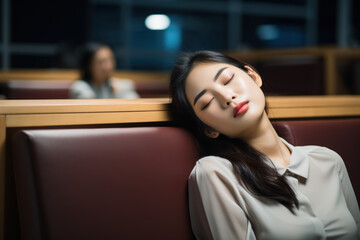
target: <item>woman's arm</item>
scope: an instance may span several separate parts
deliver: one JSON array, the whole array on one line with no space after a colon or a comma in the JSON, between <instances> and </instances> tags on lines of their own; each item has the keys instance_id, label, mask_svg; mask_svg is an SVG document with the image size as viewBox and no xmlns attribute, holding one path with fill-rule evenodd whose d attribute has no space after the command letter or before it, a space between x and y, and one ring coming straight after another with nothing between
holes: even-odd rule
<instances>
[{"instance_id":1,"label":"woman's arm","mask_svg":"<svg viewBox=\"0 0 360 240\"><path fill-rule=\"evenodd\" d=\"M336 155L337 160L339 169L339 174L341 181L343 194L344 194L347 206L355 221L358 228L358 239L360 239L360 215L359 206L357 201L356 196L351 183L345 164L341 157L336 153L334 152Z\"/></svg>"},{"instance_id":2,"label":"woman's arm","mask_svg":"<svg viewBox=\"0 0 360 240\"><path fill-rule=\"evenodd\" d=\"M227 160L211 156L199 160L189 178L189 202L190 214L193 231L198 239L225 239L227 240L256 239L250 223L247 218L245 213L239 204L239 193L237 189L238 184L233 174L231 163Z\"/></svg>"}]
</instances>

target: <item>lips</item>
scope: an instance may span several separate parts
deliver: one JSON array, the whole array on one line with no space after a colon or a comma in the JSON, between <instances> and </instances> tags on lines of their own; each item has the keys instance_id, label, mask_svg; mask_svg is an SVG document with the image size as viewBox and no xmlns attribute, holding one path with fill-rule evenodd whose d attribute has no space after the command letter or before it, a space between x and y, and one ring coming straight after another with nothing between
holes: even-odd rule
<instances>
[{"instance_id":1,"label":"lips","mask_svg":"<svg viewBox=\"0 0 360 240\"><path fill-rule=\"evenodd\" d=\"M247 111L249 106L248 105L249 102L248 101L244 101L239 103L235 106L233 113L234 118L239 116L243 114Z\"/></svg>"}]
</instances>

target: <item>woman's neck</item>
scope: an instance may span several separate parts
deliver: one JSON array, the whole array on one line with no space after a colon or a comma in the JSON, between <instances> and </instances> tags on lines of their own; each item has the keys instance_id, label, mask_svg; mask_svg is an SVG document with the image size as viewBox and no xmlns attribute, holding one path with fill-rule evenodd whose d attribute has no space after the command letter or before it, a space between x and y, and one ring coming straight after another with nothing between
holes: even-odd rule
<instances>
[{"instance_id":1,"label":"woman's neck","mask_svg":"<svg viewBox=\"0 0 360 240\"><path fill-rule=\"evenodd\" d=\"M286 167L289 165L291 152L285 144L281 140L272 125L269 119L265 113L257 129L249 136L245 140L248 144L271 159L273 161L281 165Z\"/></svg>"}]
</instances>

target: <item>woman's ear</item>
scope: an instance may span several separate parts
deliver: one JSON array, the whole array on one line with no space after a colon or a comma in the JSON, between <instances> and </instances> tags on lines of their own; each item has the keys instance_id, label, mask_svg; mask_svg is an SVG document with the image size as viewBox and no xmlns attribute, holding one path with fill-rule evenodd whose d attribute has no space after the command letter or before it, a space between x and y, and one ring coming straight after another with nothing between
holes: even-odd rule
<instances>
[{"instance_id":1,"label":"woman's ear","mask_svg":"<svg viewBox=\"0 0 360 240\"><path fill-rule=\"evenodd\" d=\"M249 66L246 65L245 67L248 71L248 73L253 80L254 80L256 84L260 87L262 86L262 80L259 74L255 71Z\"/></svg>"},{"instance_id":2,"label":"woman's ear","mask_svg":"<svg viewBox=\"0 0 360 240\"><path fill-rule=\"evenodd\" d=\"M220 133L213 129L208 127L206 127L204 131L204 132L207 137L215 139L215 138L219 137Z\"/></svg>"}]
</instances>

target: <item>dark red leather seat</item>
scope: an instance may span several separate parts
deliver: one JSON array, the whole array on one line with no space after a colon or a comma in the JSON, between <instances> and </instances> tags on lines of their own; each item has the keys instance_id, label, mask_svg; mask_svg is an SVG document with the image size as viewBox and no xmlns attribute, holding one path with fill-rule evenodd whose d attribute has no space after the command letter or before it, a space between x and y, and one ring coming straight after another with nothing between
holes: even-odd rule
<instances>
[{"instance_id":1,"label":"dark red leather seat","mask_svg":"<svg viewBox=\"0 0 360 240\"><path fill-rule=\"evenodd\" d=\"M49 80L50 81L44 80L12 80L7 83L6 92L6 98L11 99L69 99L69 91L72 83L71 81Z\"/></svg>"},{"instance_id":2,"label":"dark red leather seat","mask_svg":"<svg viewBox=\"0 0 360 240\"><path fill-rule=\"evenodd\" d=\"M151 98L168 97L170 96L169 89L169 83L165 82L136 82L134 83L135 87L135 91L139 94L141 98Z\"/></svg>"},{"instance_id":3,"label":"dark red leather seat","mask_svg":"<svg viewBox=\"0 0 360 240\"><path fill-rule=\"evenodd\" d=\"M21 228L23 239L67 239L158 239L193 239L187 207L187 179L198 157L193 140L185 131L175 128L163 127L139 128L43 130L33 130L23 131L14 138L14 166L19 208Z\"/></svg>"},{"instance_id":4,"label":"dark red leather seat","mask_svg":"<svg viewBox=\"0 0 360 240\"><path fill-rule=\"evenodd\" d=\"M186 186L189 174L199 156L193 140L184 130L170 127L132 128L28 130L23 130L13 140L13 157L22 239L193 239L188 215ZM272 122L280 135L294 145L305 145L314 144L328 147L339 153L344 158L356 195L360 198L360 175L356 172L360 169L358 155L360 132L360 118L349 119L282 121Z\"/></svg>"},{"instance_id":5,"label":"dark red leather seat","mask_svg":"<svg viewBox=\"0 0 360 240\"><path fill-rule=\"evenodd\" d=\"M70 89L73 81L47 80L11 80L6 84L5 93L7 99L68 99L70 96ZM169 84L166 82L134 82L135 91L143 98L165 97L169 97Z\"/></svg>"}]
</instances>

